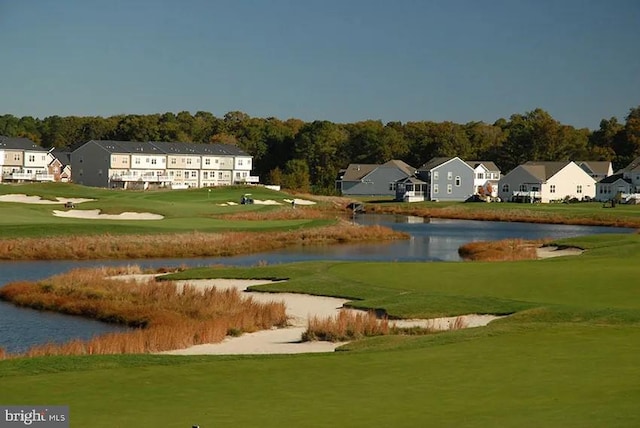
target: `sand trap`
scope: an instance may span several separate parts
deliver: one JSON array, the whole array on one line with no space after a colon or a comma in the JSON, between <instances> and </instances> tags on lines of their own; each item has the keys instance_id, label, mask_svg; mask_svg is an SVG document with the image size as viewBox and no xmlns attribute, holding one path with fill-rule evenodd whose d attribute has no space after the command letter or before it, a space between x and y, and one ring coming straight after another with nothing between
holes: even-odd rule
<instances>
[{"instance_id":1,"label":"sand trap","mask_svg":"<svg viewBox=\"0 0 640 428\"><path fill-rule=\"evenodd\" d=\"M253 203L255 204L264 205L282 205L281 203L274 200L260 200L254 199Z\"/></svg>"},{"instance_id":2,"label":"sand trap","mask_svg":"<svg viewBox=\"0 0 640 428\"><path fill-rule=\"evenodd\" d=\"M585 251L581 249L573 247L565 248L560 249L559 247L555 246L544 246L536 249L538 258L541 259L564 256L573 256L582 254Z\"/></svg>"},{"instance_id":3,"label":"sand trap","mask_svg":"<svg viewBox=\"0 0 640 428\"><path fill-rule=\"evenodd\" d=\"M295 204L298 205L314 205L317 203L316 202L308 200L301 199L295 198L297 199L292 200L290 199L284 199L284 202L291 204L293 202L291 201L295 201Z\"/></svg>"},{"instance_id":4,"label":"sand trap","mask_svg":"<svg viewBox=\"0 0 640 428\"><path fill-rule=\"evenodd\" d=\"M99 209L91 210L78 210L72 209L67 211L53 210L53 215L59 217L83 219L94 219L125 220L160 220L164 218L162 215L149 213L125 212L118 214L101 214Z\"/></svg>"},{"instance_id":5,"label":"sand trap","mask_svg":"<svg viewBox=\"0 0 640 428\"><path fill-rule=\"evenodd\" d=\"M11 202L31 204L63 204L68 202L75 203L82 203L84 202L95 201L95 199L77 198L72 198L56 197L57 201L48 200L44 200L39 196L28 196L24 194L6 194L4 195L0 195L0 202Z\"/></svg>"},{"instance_id":6,"label":"sand trap","mask_svg":"<svg viewBox=\"0 0 640 428\"><path fill-rule=\"evenodd\" d=\"M227 337L224 341L219 343L196 345L188 348L164 352L161 354L185 355L275 354L285 354L331 352L347 342L334 343L321 341L301 342L301 337L306 329L308 320L313 316L323 318L337 315L348 300L336 298L293 293L265 293L245 291L248 286L270 283L274 281L264 280L209 279L201 280L176 281L179 288L189 285L203 290L214 287L221 289L236 289L244 292L254 300L260 302L282 301L286 306L290 325L285 328L277 328L244 334L238 337ZM483 326L500 317L489 315L465 315L458 317L451 317L426 320L422 319L391 321L399 327L420 327L438 330L449 330L455 328L467 328ZM143 280L155 275L134 274L118 276L117 278Z\"/></svg>"}]
</instances>

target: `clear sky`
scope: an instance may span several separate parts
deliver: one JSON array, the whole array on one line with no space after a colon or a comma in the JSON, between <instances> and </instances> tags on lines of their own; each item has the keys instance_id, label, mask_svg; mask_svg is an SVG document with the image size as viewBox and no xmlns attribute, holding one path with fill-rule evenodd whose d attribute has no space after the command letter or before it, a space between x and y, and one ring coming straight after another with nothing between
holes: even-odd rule
<instances>
[{"instance_id":1,"label":"clear sky","mask_svg":"<svg viewBox=\"0 0 640 428\"><path fill-rule=\"evenodd\" d=\"M219 116L238 109L252 116L348 122L370 119L407 122L421 120L465 122L478 121L491 122L540 107L565 124L597 129L601 119L614 116L623 121L630 108L640 105L640 0L629 0L127 0L0 0L0 113L19 116L144 114L204 110Z\"/></svg>"}]
</instances>

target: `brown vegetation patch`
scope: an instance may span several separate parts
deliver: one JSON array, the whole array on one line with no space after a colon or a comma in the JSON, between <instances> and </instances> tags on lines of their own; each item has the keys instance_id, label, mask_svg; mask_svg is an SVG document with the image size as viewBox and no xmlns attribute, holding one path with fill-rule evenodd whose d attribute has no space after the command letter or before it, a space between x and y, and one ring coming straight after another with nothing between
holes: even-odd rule
<instances>
[{"instance_id":1,"label":"brown vegetation patch","mask_svg":"<svg viewBox=\"0 0 640 428\"><path fill-rule=\"evenodd\" d=\"M109 279L109 275L116 273L113 269L99 268L75 270L36 282L16 282L8 284L0 289L0 299L22 306L43 310L55 311L133 327L130 332L112 333L96 337L88 341L75 340L64 344L47 344L31 348L23 356L141 353L158 352L184 348L199 344L221 342L226 336L286 325L287 320L284 303L280 302L259 303L234 289L219 291L214 288L203 290L188 286L179 289L175 283L170 281L157 282L154 277L143 282L133 280Z\"/></svg>"},{"instance_id":2,"label":"brown vegetation patch","mask_svg":"<svg viewBox=\"0 0 640 428\"><path fill-rule=\"evenodd\" d=\"M406 239L407 235L382 226L360 226L345 222L336 225L319 228L280 232L262 232L192 233L149 235L113 235L4 239L0 240L0 259L9 260L45 260L68 259L76 260L91 259L165 258L206 257L217 257L271 251L277 249L299 245L335 244L362 241L375 241L401 239Z\"/></svg>"},{"instance_id":3,"label":"brown vegetation patch","mask_svg":"<svg viewBox=\"0 0 640 428\"><path fill-rule=\"evenodd\" d=\"M551 241L547 240L535 240L535 241L519 239L507 239L496 241L487 241L471 242L461 246L458 251L459 255L465 260L482 261L501 261L532 260L538 258L537 252L537 248Z\"/></svg>"},{"instance_id":4,"label":"brown vegetation patch","mask_svg":"<svg viewBox=\"0 0 640 428\"><path fill-rule=\"evenodd\" d=\"M233 220L262 221L260 220L287 220L310 219L330 219L335 217L328 214L326 209L304 207L293 209L289 206L268 211L262 211L240 212L217 215L216 218L223 218Z\"/></svg>"},{"instance_id":5,"label":"brown vegetation patch","mask_svg":"<svg viewBox=\"0 0 640 428\"><path fill-rule=\"evenodd\" d=\"M433 207L393 206L386 205L366 204L367 213L391 214L416 216L428 218L441 218L465 220L492 221L538 223L553 224L566 224L588 226L608 226L617 227L640 228L640 218L620 217L614 217L606 215L593 215L582 217L570 217L558 213L529 211L525 209L513 209L480 211L469 209L459 206Z\"/></svg>"},{"instance_id":6,"label":"brown vegetation patch","mask_svg":"<svg viewBox=\"0 0 640 428\"><path fill-rule=\"evenodd\" d=\"M389 322L387 318L377 318L376 314L372 311L365 313L360 313L348 310L341 310L337 315L325 318L313 317L309 320L307 329L302 336L302 341L314 341L318 340L334 342L342 342L356 340L366 337L395 334L425 334L434 333L434 329L415 327L397 327ZM463 322L456 321L450 329L457 329L465 327Z\"/></svg>"}]
</instances>

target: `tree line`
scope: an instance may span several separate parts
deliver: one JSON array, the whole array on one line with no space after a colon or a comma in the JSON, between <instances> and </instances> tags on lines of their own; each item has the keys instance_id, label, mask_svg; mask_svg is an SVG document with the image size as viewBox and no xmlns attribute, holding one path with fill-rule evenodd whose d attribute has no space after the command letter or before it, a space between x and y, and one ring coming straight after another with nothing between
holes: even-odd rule
<instances>
[{"instance_id":1,"label":"tree line","mask_svg":"<svg viewBox=\"0 0 640 428\"><path fill-rule=\"evenodd\" d=\"M601 120L599 129L592 131L562 124L542 109L513 115L508 119L501 118L492 124L481 122L464 123L422 121L401 123L370 120L353 123L336 123L328 121L305 122L298 119L256 118L237 111L217 117L208 112L187 112L141 115L121 115L106 117L51 116L41 119L28 116L18 118L7 114L0 117L0 135L29 138L43 147L73 148L90 140L163 141L234 144L254 157L254 171L263 180L289 188L324 193L333 193L337 172L351 163L380 164L392 159L400 159L417 168L433 157L458 156L463 159L492 160L505 172L526 161L599 160L612 160L615 169L623 167L640 155L640 106L631 109L622 124L615 117Z\"/></svg>"}]
</instances>

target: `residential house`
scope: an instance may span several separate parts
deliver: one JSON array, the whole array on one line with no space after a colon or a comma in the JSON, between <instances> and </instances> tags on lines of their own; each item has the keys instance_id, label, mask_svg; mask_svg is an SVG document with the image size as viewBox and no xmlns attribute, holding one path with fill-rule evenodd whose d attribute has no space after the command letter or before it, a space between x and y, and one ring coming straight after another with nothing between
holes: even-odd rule
<instances>
[{"instance_id":1,"label":"residential house","mask_svg":"<svg viewBox=\"0 0 640 428\"><path fill-rule=\"evenodd\" d=\"M49 160L47 168L49 174L53 175L53 180L57 182L67 182L71 181L71 152L58 149L53 149L48 152Z\"/></svg>"},{"instance_id":2,"label":"residential house","mask_svg":"<svg viewBox=\"0 0 640 428\"><path fill-rule=\"evenodd\" d=\"M612 199L620 194L621 197L625 199L633 198L637 200L640 199L640 170L640 156L616 173L599 181L596 185L596 198L601 201L606 201Z\"/></svg>"},{"instance_id":3,"label":"residential house","mask_svg":"<svg viewBox=\"0 0 640 428\"><path fill-rule=\"evenodd\" d=\"M529 161L515 168L510 172L502 177L499 183L499 197L505 201L536 202L546 203L556 201L560 201L570 198L575 198L581 200L594 198L596 190L595 181L588 173L574 162L570 161L558 162L537 162Z\"/></svg>"},{"instance_id":4,"label":"residential house","mask_svg":"<svg viewBox=\"0 0 640 428\"><path fill-rule=\"evenodd\" d=\"M466 161L474 170L474 194L485 196L497 197L498 193L498 184L501 177L501 171L493 161L482 161L475 160L471 161Z\"/></svg>"},{"instance_id":5,"label":"residential house","mask_svg":"<svg viewBox=\"0 0 640 428\"><path fill-rule=\"evenodd\" d=\"M416 169L400 160L391 160L381 165L371 164L350 164L345 170L341 170L336 183L336 187L343 195L354 196L396 196L396 183L400 180L414 175Z\"/></svg>"},{"instance_id":6,"label":"residential house","mask_svg":"<svg viewBox=\"0 0 640 428\"><path fill-rule=\"evenodd\" d=\"M596 180L596 182L601 180L609 176L613 175L613 170L611 161L576 161L576 163L592 177Z\"/></svg>"},{"instance_id":7,"label":"residential house","mask_svg":"<svg viewBox=\"0 0 640 428\"><path fill-rule=\"evenodd\" d=\"M53 175L49 174L48 169L49 158L47 154L48 150L39 146L28 138L0 136L0 182L38 182L53 181Z\"/></svg>"},{"instance_id":8,"label":"residential house","mask_svg":"<svg viewBox=\"0 0 640 428\"><path fill-rule=\"evenodd\" d=\"M471 197L475 192L474 177L474 170L472 166L457 157L440 157L432 159L420 167L417 172L417 177L424 182L424 200L439 201L464 201Z\"/></svg>"},{"instance_id":9,"label":"residential house","mask_svg":"<svg viewBox=\"0 0 640 428\"><path fill-rule=\"evenodd\" d=\"M252 157L235 146L223 144L203 144L168 142L131 142L92 140L77 148L72 153L72 168L74 172L74 182L90 186L120 188L177 187L202 187L232 184L257 183L259 178L251 175Z\"/></svg>"}]
</instances>

